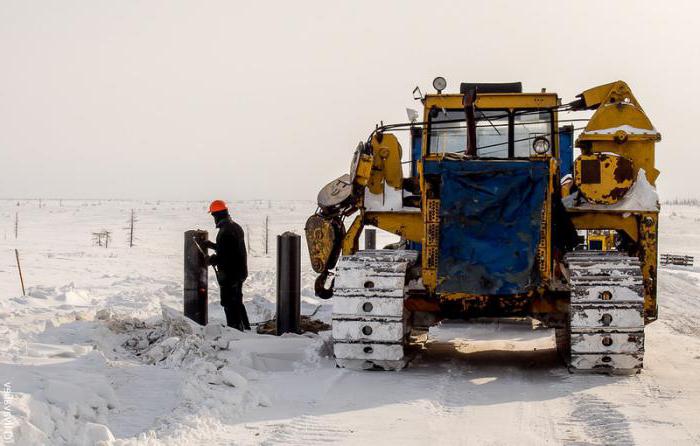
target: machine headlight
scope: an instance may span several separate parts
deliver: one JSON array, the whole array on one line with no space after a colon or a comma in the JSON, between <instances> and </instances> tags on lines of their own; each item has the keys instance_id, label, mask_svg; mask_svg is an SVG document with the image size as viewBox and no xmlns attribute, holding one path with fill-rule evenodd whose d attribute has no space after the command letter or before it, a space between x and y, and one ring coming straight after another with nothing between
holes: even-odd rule
<instances>
[{"instance_id":1,"label":"machine headlight","mask_svg":"<svg viewBox=\"0 0 700 446\"><path fill-rule=\"evenodd\" d=\"M439 95L446 87L446 82L445 78L441 77L436 77L433 81L433 86L437 91Z\"/></svg>"},{"instance_id":2,"label":"machine headlight","mask_svg":"<svg viewBox=\"0 0 700 446\"><path fill-rule=\"evenodd\" d=\"M546 137L542 136L538 136L533 140L532 147L535 153L539 155L543 155L549 152L550 146L550 142Z\"/></svg>"}]
</instances>

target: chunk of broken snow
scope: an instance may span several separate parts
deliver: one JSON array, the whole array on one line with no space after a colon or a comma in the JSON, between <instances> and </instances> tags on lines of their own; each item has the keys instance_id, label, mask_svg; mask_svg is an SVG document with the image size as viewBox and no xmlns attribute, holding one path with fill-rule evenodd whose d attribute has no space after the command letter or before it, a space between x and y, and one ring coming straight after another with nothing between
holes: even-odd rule
<instances>
[{"instance_id":1,"label":"chunk of broken snow","mask_svg":"<svg viewBox=\"0 0 700 446\"><path fill-rule=\"evenodd\" d=\"M82 430L78 444L88 446L99 444L101 442L111 442L115 441L115 437L107 426L97 423L87 422Z\"/></svg>"},{"instance_id":2,"label":"chunk of broken snow","mask_svg":"<svg viewBox=\"0 0 700 446\"><path fill-rule=\"evenodd\" d=\"M91 299L89 295L86 291L82 290L71 290L62 293L56 297L56 299L64 302L69 305L83 306L90 305Z\"/></svg>"},{"instance_id":3,"label":"chunk of broken snow","mask_svg":"<svg viewBox=\"0 0 700 446\"><path fill-rule=\"evenodd\" d=\"M170 355L171 352L173 351L180 341L179 337L174 336L166 339L160 343L156 344L149 350L145 354L146 358L150 360L153 364L161 361Z\"/></svg>"},{"instance_id":4,"label":"chunk of broken snow","mask_svg":"<svg viewBox=\"0 0 700 446\"><path fill-rule=\"evenodd\" d=\"M33 286L29 287L27 295L34 298L47 299L55 294L56 289L52 287L40 286Z\"/></svg>"},{"instance_id":5,"label":"chunk of broken snow","mask_svg":"<svg viewBox=\"0 0 700 446\"><path fill-rule=\"evenodd\" d=\"M221 370L221 381L225 384L233 387L242 388L246 386L248 382L245 378L231 369L231 368L226 367Z\"/></svg>"},{"instance_id":6,"label":"chunk of broken snow","mask_svg":"<svg viewBox=\"0 0 700 446\"><path fill-rule=\"evenodd\" d=\"M30 297L42 299L52 299L63 302L67 305L84 306L90 305L92 303L92 299L87 291L83 290L76 290L72 282L67 285L60 288L41 286L30 287L28 294Z\"/></svg>"}]
</instances>

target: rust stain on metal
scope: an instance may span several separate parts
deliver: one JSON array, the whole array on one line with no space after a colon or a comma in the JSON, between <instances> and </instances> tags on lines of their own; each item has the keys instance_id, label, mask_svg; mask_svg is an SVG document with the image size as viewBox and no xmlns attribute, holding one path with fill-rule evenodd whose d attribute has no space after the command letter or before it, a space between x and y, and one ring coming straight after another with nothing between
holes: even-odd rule
<instances>
[{"instance_id":1,"label":"rust stain on metal","mask_svg":"<svg viewBox=\"0 0 700 446\"><path fill-rule=\"evenodd\" d=\"M621 183L634 179L634 171L632 162L628 159L624 157L618 157L617 161L617 165L614 171L614 177L616 182Z\"/></svg>"},{"instance_id":2,"label":"rust stain on metal","mask_svg":"<svg viewBox=\"0 0 700 446\"><path fill-rule=\"evenodd\" d=\"M608 198L609 198L613 200L615 202L619 201L630 189L629 187L619 187L612 189L608 194L603 197Z\"/></svg>"}]
</instances>

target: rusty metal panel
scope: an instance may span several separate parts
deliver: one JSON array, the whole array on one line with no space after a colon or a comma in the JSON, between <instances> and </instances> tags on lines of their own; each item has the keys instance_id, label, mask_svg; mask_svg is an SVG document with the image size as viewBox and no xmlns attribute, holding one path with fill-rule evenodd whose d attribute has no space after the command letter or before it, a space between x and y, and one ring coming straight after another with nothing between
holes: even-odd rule
<instances>
[{"instance_id":1,"label":"rusty metal panel","mask_svg":"<svg viewBox=\"0 0 700 446\"><path fill-rule=\"evenodd\" d=\"M634 183L636 174L632 161L625 157L612 154L596 154L582 155L575 160L575 182L581 193L589 202L600 204L613 204L619 201L630 189Z\"/></svg>"}]
</instances>

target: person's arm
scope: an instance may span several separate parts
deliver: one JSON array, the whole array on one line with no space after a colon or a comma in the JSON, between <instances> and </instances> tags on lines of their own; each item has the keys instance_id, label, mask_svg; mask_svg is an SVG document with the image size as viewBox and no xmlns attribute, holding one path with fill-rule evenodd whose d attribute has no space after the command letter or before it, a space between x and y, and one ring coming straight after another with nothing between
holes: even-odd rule
<instances>
[{"instance_id":1,"label":"person's arm","mask_svg":"<svg viewBox=\"0 0 700 446\"><path fill-rule=\"evenodd\" d=\"M204 242L204 250L211 249L217 253L207 256L207 264L215 267L219 265L219 245L207 239ZM219 240L219 236L217 233L217 241Z\"/></svg>"}]
</instances>

